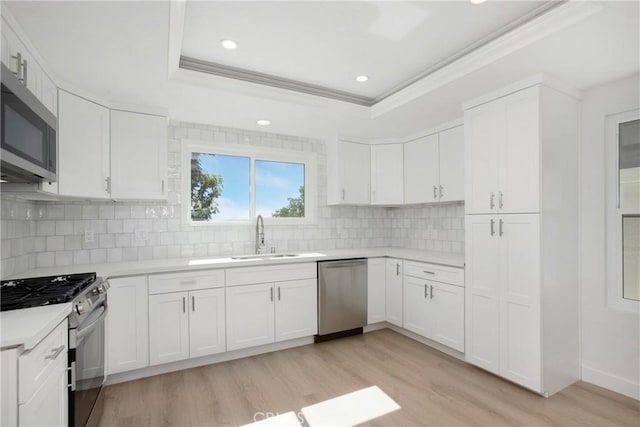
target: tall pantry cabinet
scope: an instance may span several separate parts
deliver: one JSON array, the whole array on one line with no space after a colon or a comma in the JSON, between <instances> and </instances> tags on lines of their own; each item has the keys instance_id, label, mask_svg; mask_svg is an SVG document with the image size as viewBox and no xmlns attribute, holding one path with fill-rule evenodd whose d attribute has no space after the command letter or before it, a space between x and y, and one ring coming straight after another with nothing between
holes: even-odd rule
<instances>
[{"instance_id":1,"label":"tall pantry cabinet","mask_svg":"<svg viewBox=\"0 0 640 427\"><path fill-rule=\"evenodd\" d=\"M542 75L516 88L512 87L477 99L465 104L465 219L466 270L465 321L465 357L468 362L542 394L551 395L579 379L578 244L578 147L579 103L577 93L562 86L551 85Z\"/></svg>"}]
</instances>

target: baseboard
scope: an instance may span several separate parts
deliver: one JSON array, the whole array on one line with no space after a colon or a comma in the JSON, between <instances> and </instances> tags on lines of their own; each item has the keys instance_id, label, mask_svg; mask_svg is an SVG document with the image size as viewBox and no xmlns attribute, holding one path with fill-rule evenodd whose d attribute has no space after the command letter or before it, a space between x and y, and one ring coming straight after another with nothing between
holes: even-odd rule
<instances>
[{"instance_id":1,"label":"baseboard","mask_svg":"<svg viewBox=\"0 0 640 427\"><path fill-rule=\"evenodd\" d=\"M301 338L244 349L231 351L203 357L158 365L130 371L119 373L109 375L105 382L105 386L138 379L192 368L247 357L272 352L305 345L313 344L313 336Z\"/></svg>"},{"instance_id":2,"label":"baseboard","mask_svg":"<svg viewBox=\"0 0 640 427\"><path fill-rule=\"evenodd\" d=\"M581 373L582 381L594 384L599 386L635 399L640 401L640 383L631 381L625 378L609 373L584 365L581 366Z\"/></svg>"}]
</instances>

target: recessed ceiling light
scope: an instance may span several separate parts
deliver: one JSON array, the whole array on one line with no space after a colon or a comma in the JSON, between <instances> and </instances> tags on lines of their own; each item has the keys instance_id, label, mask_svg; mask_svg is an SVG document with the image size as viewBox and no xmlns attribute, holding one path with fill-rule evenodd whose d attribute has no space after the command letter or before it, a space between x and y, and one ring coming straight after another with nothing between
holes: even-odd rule
<instances>
[{"instance_id":1,"label":"recessed ceiling light","mask_svg":"<svg viewBox=\"0 0 640 427\"><path fill-rule=\"evenodd\" d=\"M265 119L261 119L257 121L257 124L261 126L267 126L271 124L272 123L268 120Z\"/></svg>"},{"instance_id":2,"label":"recessed ceiling light","mask_svg":"<svg viewBox=\"0 0 640 427\"><path fill-rule=\"evenodd\" d=\"M476 5L478 5L483 3L487 0L469 0L471 4Z\"/></svg>"},{"instance_id":3,"label":"recessed ceiling light","mask_svg":"<svg viewBox=\"0 0 640 427\"><path fill-rule=\"evenodd\" d=\"M228 39L224 39L220 41L221 46L224 48L228 50L235 50L238 46L237 42L233 41L235 40Z\"/></svg>"},{"instance_id":4,"label":"recessed ceiling light","mask_svg":"<svg viewBox=\"0 0 640 427\"><path fill-rule=\"evenodd\" d=\"M355 80L360 83L361 83L365 82L369 80L369 77L366 75L360 75L355 78Z\"/></svg>"}]
</instances>

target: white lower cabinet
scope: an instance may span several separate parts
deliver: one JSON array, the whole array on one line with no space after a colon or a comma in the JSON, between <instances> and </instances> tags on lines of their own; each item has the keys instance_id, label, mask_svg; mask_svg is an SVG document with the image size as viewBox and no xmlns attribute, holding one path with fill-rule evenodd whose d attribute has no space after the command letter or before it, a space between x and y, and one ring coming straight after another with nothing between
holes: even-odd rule
<instances>
[{"instance_id":1,"label":"white lower cabinet","mask_svg":"<svg viewBox=\"0 0 640 427\"><path fill-rule=\"evenodd\" d=\"M208 289L189 292L191 306L191 310L189 314L189 353L190 357L198 357L223 352L225 351L225 298L224 289L219 288L217 289Z\"/></svg>"},{"instance_id":2,"label":"white lower cabinet","mask_svg":"<svg viewBox=\"0 0 640 427\"><path fill-rule=\"evenodd\" d=\"M18 360L18 426L63 426L68 424L67 356L68 323L66 319L58 326L34 348L21 354Z\"/></svg>"},{"instance_id":3,"label":"white lower cabinet","mask_svg":"<svg viewBox=\"0 0 640 427\"><path fill-rule=\"evenodd\" d=\"M386 266L387 262L386 258L370 258L368 264L367 313L367 323L370 324L385 321L386 317Z\"/></svg>"},{"instance_id":4,"label":"white lower cabinet","mask_svg":"<svg viewBox=\"0 0 640 427\"><path fill-rule=\"evenodd\" d=\"M149 295L149 342L150 364L155 365L218 353L225 351L224 298L224 288L178 292Z\"/></svg>"},{"instance_id":5,"label":"white lower cabinet","mask_svg":"<svg viewBox=\"0 0 640 427\"><path fill-rule=\"evenodd\" d=\"M112 374L147 367L149 363L149 336L147 276L136 276L123 278L109 279L110 286L108 293L109 314L107 318L107 362L108 374Z\"/></svg>"},{"instance_id":6,"label":"white lower cabinet","mask_svg":"<svg viewBox=\"0 0 640 427\"><path fill-rule=\"evenodd\" d=\"M188 292L149 295L149 345L150 365L156 365L185 359L189 358L189 321L187 309Z\"/></svg>"},{"instance_id":7,"label":"white lower cabinet","mask_svg":"<svg viewBox=\"0 0 640 427\"><path fill-rule=\"evenodd\" d=\"M226 288L227 311L226 315L227 329L227 350L233 350L265 344L273 342L275 326L274 320L275 316L273 300L273 283L265 283Z\"/></svg>"},{"instance_id":8,"label":"white lower cabinet","mask_svg":"<svg viewBox=\"0 0 640 427\"><path fill-rule=\"evenodd\" d=\"M453 269L449 267L442 267L424 263L406 262L403 287L404 307L404 315L403 328L459 351L464 352L464 287L459 285L463 280L463 269ZM446 277L453 283L447 283L430 280L434 277Z\"/></svg>"},{"instance_id":9,"label":"white lower cabinet","mask_svg":"<svg viewBox=\"0 0 640 427\"><path fill-rule=\"evenodd\" d=\"M281 341L313 335L317 334L317 279L303 279L283 282L253 284L229 287L226 289L227 309L227 350L234 350Z\"/></svg>"},{"instance_id":10,"label":"white lower cabinet","mask_svg":"<svg viewBox=\"0 0 640 427\"><path fill-rule=\"evenodd\" d=\"M389 323L402 327L403 325L403 261L399 259L394 259L389 258L386 261L386 319Z\"/></svg>"},{"instance_id":11,"label":"white lower cabinet","mask_svg":"<svg viewBox=\"0 0 640 427\"><path fill-rule=\"evenodd\" d=\"M516 214L512 215L468 215L466 219L466 231L468 264L467 305L467 346L466 361L500 375L533 390L542 391L541 328L540 226L538 214Z\"/></svg>"}]
</instances>

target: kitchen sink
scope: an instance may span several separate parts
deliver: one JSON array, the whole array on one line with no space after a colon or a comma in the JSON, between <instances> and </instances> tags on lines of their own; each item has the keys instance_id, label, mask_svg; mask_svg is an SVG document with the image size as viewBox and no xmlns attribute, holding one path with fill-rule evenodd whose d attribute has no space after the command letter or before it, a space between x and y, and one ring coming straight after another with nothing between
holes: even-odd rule
<instances>
[{"instance_id":1,"label":"kitchen sink","mask_svg":"<svg viewBox=\"0 0 640 427\"><path fill-rule=\"evenodd\" d=\"M293 254L285 253L283 254L265 254L247 255L231 257L232 259L237 260L263 259L273 259L288 258L301 256L297 254Z\"/></svg>"}]
</instances>

